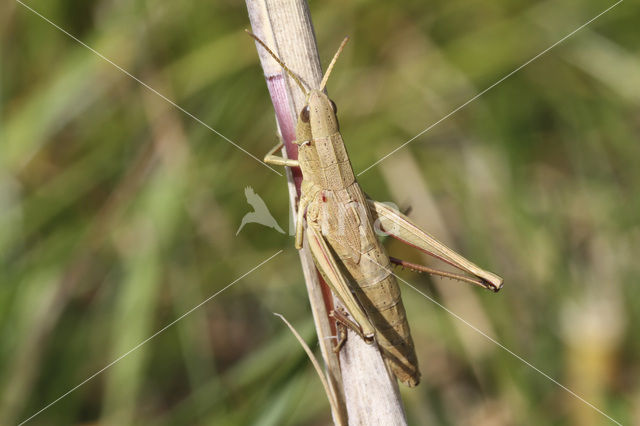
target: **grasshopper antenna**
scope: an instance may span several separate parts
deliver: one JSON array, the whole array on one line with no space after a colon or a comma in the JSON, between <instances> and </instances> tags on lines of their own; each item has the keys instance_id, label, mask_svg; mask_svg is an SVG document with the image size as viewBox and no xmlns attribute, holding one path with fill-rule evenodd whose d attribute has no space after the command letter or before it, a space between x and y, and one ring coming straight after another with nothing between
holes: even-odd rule
<instances>
[{"instance_id":1,"label":"grasshopper antenna","mask_svg":"<svg viewBox=\"0 0 640 426\"><path fill-rule=\"evenodd\" d=\"M298 85L306 96L308 93L300 80L284 63L261 39L251 32L245 28L245 32L259 43L276 61Z\"/></svg>"},{"instance_id":2,"label":"grasshopper antenna","mask_svg":"<svg viewBox=\"0 0 640 426\"><path fill-rule=\"evenodd\" d=\"M326 72L322 79L319 90L323 91L327 82L328 78L331 73L336 62L341 53L349 39L347 35L343 40L337 51L334 56L329 65Z\"/></svg>"}]
</instances>

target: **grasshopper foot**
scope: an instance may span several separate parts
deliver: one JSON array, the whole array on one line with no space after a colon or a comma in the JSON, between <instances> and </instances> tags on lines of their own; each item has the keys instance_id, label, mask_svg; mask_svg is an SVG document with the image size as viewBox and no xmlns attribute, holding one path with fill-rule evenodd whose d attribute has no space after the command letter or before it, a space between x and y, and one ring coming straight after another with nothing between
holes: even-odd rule
<instances>
[{"instance_id":1,"label":"grasshopper foot","mask_svg":"<svg viewBox=\"0 0 640 426\"><path fill-rule=\"evenodd\" d=\"M337 323L338 341L334 347L333 348L333 352L337 354L337 352L338 354L346 342L347 338L347 334L346 327L341 323Z\"/></svg>"},{"instance_id":2,"label":"grasshopper foot","mask_svg":"<svg viewBox=\"0 0 640 426\"><path fill-rule=\"evenodd\" d=\"M337 325L342 327L344 331L345 336L344 340L346 341L346 328L350 329L360 336L366 343L371 344L373 343L375 335L373 334L369 334L365 335L360 325L355 322L348 317L346 312L339 310L334 310L329 313L329 316L333 318L336 321ZM341 334L339 343L341 347L344 344Z\"/></svg>"}]
</instances>

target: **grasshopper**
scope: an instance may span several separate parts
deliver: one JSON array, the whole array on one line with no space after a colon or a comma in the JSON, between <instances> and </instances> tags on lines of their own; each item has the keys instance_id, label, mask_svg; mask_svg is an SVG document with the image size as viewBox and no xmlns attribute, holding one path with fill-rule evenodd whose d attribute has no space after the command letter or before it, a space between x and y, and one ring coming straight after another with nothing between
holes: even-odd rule
<instances>
[{"instance_id":1,"label":"grasshopper","mask_svg":"<svg viewBox=\"0 0 640 426\"><path fill-rule=\"evenodd\" d=\"M347 309L352 319L335 310L332 315L342 328L341 339L336 348L340 347L346 337L345 326L352 329L370 344L375 340L388 366L400 382L410 387L417 386L420 376L416 355L398 284L391 270L391 263L402 265L415 270L457 279L497 292L503 286L502 278L477 266L418 227L407 216L392 208L367 196L357 182L339 129L336 104L324 93L327 80L348 38L344 40L330 63L318 89L306 90L299 78L258 37L249 33L280 65L305 94L306 104L299 113L296 129L297 160L281 157L275 154L284 145L281 141L266 154L264 161L272 165L300 168L303 176L296 214L295 247L302 248L306 228L308 244L317 268L334 293ZM455 274L405 262L388 256L374 232L375 222L389 235L459 269L468 275Z\"/></svg>"}]
</instances>

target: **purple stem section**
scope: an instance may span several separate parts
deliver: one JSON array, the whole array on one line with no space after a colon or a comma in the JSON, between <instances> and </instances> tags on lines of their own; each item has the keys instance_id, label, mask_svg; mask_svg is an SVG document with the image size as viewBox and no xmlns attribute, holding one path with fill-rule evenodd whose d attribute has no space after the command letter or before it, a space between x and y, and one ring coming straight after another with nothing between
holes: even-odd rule
<instances>
[{"instance_id":1,"label":"purple stem section","mask_svg":"<svg viewBox=\"0 0 640 426\"><path fill-rule=\"evenodd\" d=\"M293 142L296 137L296 125L292 118L298 115L291 111L291 104L288 98L284 77L281 73L280 75L272 76L267 77L267 85L275 111L277 119L283 139L288 158L297 160L298 156L297 146ZM299 168L291 168L292 173L298 197L300 196L300 187L302 180L302 174Z\"/></svg>"}]
</instances>

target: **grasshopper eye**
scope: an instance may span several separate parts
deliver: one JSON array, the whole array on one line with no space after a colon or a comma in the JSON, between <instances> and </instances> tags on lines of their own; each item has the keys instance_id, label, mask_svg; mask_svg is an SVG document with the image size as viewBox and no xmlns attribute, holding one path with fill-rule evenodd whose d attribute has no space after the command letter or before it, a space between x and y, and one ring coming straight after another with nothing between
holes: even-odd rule
<instances>
[{"instance_id":1,"label":"grasshopper eye","mask_svg":"<svg viewBox=\"0 0 640 426\"><path fill-rule=\"evenodd\" d=\"M300 120L302 120L302 122L307 123L309 122L310 118L309 106L307 104L301 111L300 116Z\"/></svg>"},{"instance_id":2,"label":"grasshopper eye","mask_svg":"<svg viewBox=\"0 0 640 426\"><path fill-rule=\"evenodd\" d=\"M333 102L335 101L330 100L330 101L334 114L337 114L337 107L335 103Z\"/></svg>"}]
</instances>

